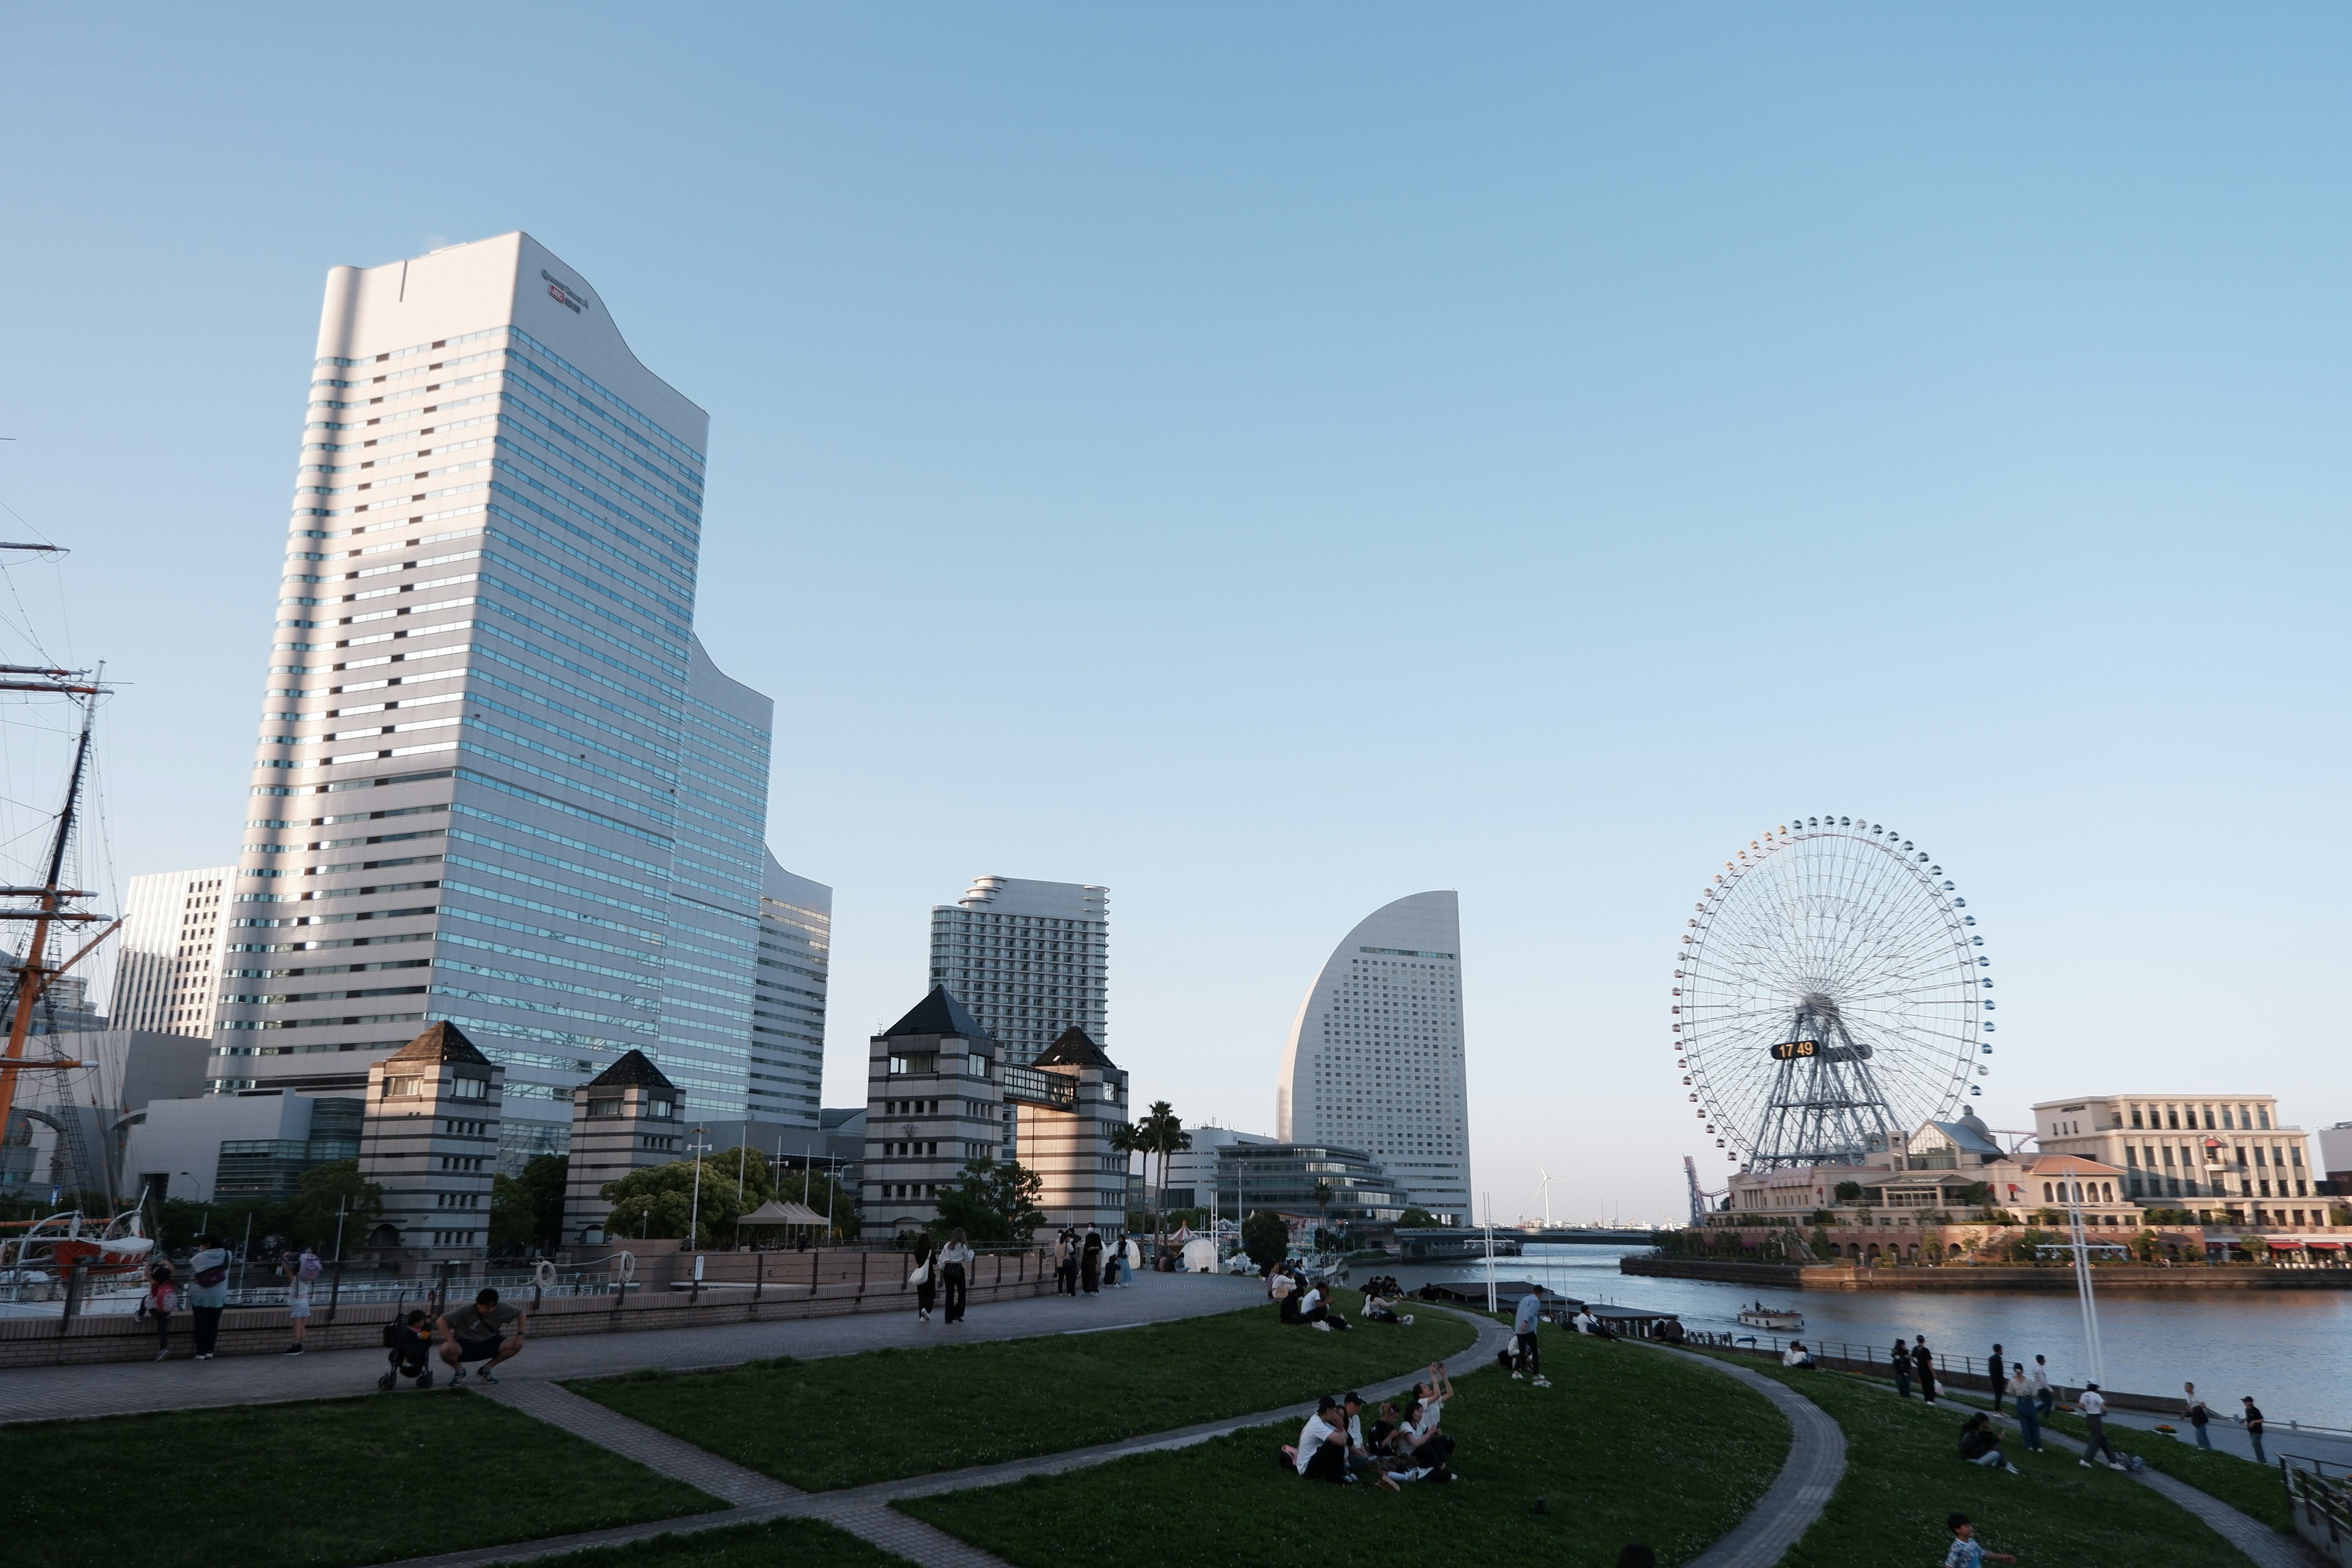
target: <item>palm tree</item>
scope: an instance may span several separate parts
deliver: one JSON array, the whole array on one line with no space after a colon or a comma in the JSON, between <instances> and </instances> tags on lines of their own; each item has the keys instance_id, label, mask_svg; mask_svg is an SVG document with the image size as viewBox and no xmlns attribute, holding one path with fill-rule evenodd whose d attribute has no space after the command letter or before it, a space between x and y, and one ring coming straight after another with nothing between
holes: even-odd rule
<instances>
[{"instance_id":1,"label":"palm tree","mask_svg":"<svg viewBox=\"0 0 2352 1568\"><path fill-rule=\"evenodd\" d=\"M1147 1152L1147 1163L1151 1154L1159 1154L1163 1185L1167 1158L1173 1153L1189 1151L1192 1141L1169 1101L1158 1100L1151 1103L1147 1114L1139 1124L1139 1144ZM1152 1186L1155 1236L1165 1238L1158 1196L1161 1187Z\"/></svg>"},{"instance_id":2,"label":"palm tree","mask_svg":"<svg viewBox=\"0 0 2352 1568\"><path fill-rule=\"evenodd\" d=\"M1313 1184L1312 1193L1321 1215L1321 1229L1328 1230L1328 1215L1334 1194L1334 1187L1327 1181L1319 1179Z\"/></svg>"},{"instance_id":3,"label":"palm tree","mask_svg":"<svg viewBox=\"0 0 2352 1568\"><path fill-rule=\"evenodd\" d=\"M1136 1123L1123 1121L1114 1124L1108 1132L1108 1142L1113 1151L1124 1156L1130 1156L1143 1148L1142 1131ZM1124 1205L1127 1161L1123 1158L1120 1167L1122 1181L1122 1208ZM1146 1184L1148 1186L1148 1162L1147 1158Z\"/></svg>"}]
</instances>

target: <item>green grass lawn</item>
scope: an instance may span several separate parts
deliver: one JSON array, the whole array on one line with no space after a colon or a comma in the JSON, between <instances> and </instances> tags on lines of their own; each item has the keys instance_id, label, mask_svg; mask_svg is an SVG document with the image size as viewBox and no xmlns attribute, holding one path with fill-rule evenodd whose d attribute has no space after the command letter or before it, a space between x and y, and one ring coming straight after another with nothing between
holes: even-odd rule
<instances>
[{"instance_id":1,"label":"green grass lawn","mask_svg":"<svg viewBox=\"0 0 2352 1568\"><path fill-rule=\"evenodd\" d=\"M1126 1330L865 1353L802 1363L785 1359L708 1373L645 1373L569 1384L575 1392L728 1458L806 1489L827 1489L1051 1453L1280 1406L1358 1384L1377 1382L1465 1350L1475 1339L1470 1326L1450 1313L1423 1310L1412 1326L1361 1323L1348 1332L1324 1332L1280 1324L1273 1306ZM1342 1291L1341 1312L1352 1316L1361 1299Z\"/></svg>"},{"instance_id":2,"label":"green grass lawn","mask_svg":"<svg viewBox=\"0 0 2352 1568\"><path fill-rule=\"evenodd\" d=\"M1542 1391L1488 1368L1458 1379L1460 1398L1444 1412L1461 1483L1408 1486L1400 1493L1304 1482L1278 1463L1277 1445L1297 1439L1297 1426L1261 1428L1178 1450L1139 1456L1056 1477L906 1501L903 1510L1024 1568L1096 1568L1133 1556L1138 1541L1181 1563L1291 1568L1324 1545L1342 1555L1411 1565L1478 1563L1489 1568L1609 1568L1628 1542L1648 1542L1665 1564L1685 1562L1735 1524L1764 1492L1787 1456L1789 1427L1769 1401L1719 1373L1637 1348L1547 1332L1542 1354L1554 1387Z\"/></svg>"},{"instance_id":3,"label":"green grass lawn","mask_svg":"<svg viewBox=\"0 0 2352 1568\"><path fill-rule=\"evenodd\" d=\"M2110 1420L2105 1428L2111 1445L2121 1453L2141 1455L2151 1468L2189 1484L2284 1533L2294 1534L2295 1523L2278 1469L2229 1454L2199 1449L2165 1434L2126 1426ZM2078 1438L2086 1437L2087 1428L2079 1416L2055 1410L2044 1425Z\"/></svg>"},{"instance_id":4,"label":"green grass lawn","mask_svg":"<svg viewBox=\"0 0 2352 1568\"><path fill-rule=\"evenodd\" d=\"M2002 1451L2023 1473L2014 1476L1967 1463L1958 1457L1958 1433L1967 1413L1952 1402L1935 1405L1894 1398L1885 1388L1832 1372L1792 1372L1726 1352L1719 1358L1781 1380L1811 1399L1841 1425L1847 1441L1847 1473L1822 1516L1782 1562L1781 1568L1870 1568L1940 1563L1951 1539L1944 1521L1952 1510L1969 1514L1987 1550L2017 1554L2024 1564L2131 1564L2133 1568L2206 1568L2240 1560L2234 1549L2189 1514L2131 1478L2103 1468L2084 1470L2074 1456L2052 1447L2034 1455L2007 1433Z\"/></svg>"},{"instance_id":5,"label":"green grass lawn","mask_svg":"<svg viewBox=\"0 0 2352 1568\"><path fill-rule=\"evenodd\" d=\"M830 1524L815 1520L787 1519L679 1534L667 1534L621 1546L600 1548L532 1560L531 1568L912 1568L908 1560L873 1545Z\"/></svg>"},{"instance_id":6,"label":"green grass lawn","mask_svg":"<svg viewBox=\"0 0 2352 1568\"><path fill-rule=\"evenodd\" d=\"M240 1568L333 1568L673 1517L724 1507L717 1500L532 1418L467 1394L434 1392L0 1426L0 1474L7 1477L6 1552L13 1563L103 1562L110 1568L180 1568L190 1555L233 1555Z\"/></svg>"}]
</instances>

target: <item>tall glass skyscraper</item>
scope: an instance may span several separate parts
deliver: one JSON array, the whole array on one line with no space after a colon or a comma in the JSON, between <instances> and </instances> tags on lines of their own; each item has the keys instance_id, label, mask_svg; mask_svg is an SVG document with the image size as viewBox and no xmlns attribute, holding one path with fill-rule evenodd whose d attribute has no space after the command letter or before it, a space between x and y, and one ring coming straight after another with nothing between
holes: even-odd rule
<instances>
[{"instance_id":1,"label":"tall glass skyscraper","mask_svg":"<svg viewBox=\"0 0 2352 1568\"><path fill-rule=\"evenodd\" d=\"M551 253L519 232L328 279L245 846L229 913L212 1083L316 1092L359 1090L372 1064L436 1020L455 1023L504 1068L507 1157L563 1147L572 1087L633 1047L647 1049L699 1114L758 1114L750 1072L772 704L712 666L693 633L708 416L636 361L593 288Z\"/></svg>"}]
</instances>

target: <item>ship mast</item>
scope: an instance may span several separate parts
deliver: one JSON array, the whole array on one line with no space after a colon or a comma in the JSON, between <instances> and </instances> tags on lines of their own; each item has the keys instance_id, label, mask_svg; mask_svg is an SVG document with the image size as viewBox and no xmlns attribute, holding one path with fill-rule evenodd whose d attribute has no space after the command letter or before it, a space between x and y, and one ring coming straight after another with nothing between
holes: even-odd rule
<instances>
[{"instance_id":1,"label":"ship mast","mask_svg":"<svg viewBox=\"0 0 2352 1568\"><path fill-rule=\"evenodd\" d=\"M0 690L63 694L79 700L83 711L65 800L54 824L43 883L35 887L0 887L0 898L32 900L31 909L0 909L0 921L30 921L34 926L10 987L13 1002L5 1049L0 1052L0 1137L5 1134L20 1072L84 1066L79 1061L23 1059L37 1005L50 984L96 949L122 922L71 905L91 893L60 886L67 856L79 816L98 698L109 689L88 670L0 665ZM46 961L53 927L100 924L104 927L65 961L53 966ZM63 553L48 546L0 543L0 550L21 549Z\"/></svg>"}]
</instances>

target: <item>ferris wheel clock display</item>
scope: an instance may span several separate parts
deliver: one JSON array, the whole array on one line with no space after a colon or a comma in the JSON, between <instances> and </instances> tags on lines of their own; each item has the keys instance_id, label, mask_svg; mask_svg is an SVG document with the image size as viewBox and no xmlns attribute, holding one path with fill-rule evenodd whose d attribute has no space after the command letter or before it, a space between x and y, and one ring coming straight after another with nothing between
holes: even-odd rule
<instances>
[{"instance_id":1,"label":"ferris wheel clock display","mask_svg":"<svg viewBox=\"0 0 2352 1568\"><path fill-rule=\"evenodd\" d=\"M1854 816L1797 816L1739 849L1701 892L1677 954L1672 1005L1676 1063L1693 1111L1728 1160L1757 1169L1859 1162L1930 1120L1948 1120L1990 1068L1993 977L1976 919L1938 865L1898 832Z\"/></svg>"}]
</instances>

